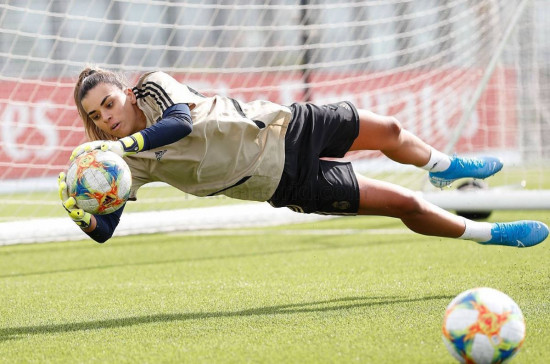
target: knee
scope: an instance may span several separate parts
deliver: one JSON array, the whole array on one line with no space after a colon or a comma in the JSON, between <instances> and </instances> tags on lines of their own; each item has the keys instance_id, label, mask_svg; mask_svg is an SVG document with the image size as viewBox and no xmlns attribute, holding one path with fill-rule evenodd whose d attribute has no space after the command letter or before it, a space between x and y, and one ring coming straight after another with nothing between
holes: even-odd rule
<instances>
[{"instance_id":1,"label":"knee","mask_svg":"<svg viewBox=\"0 0 550 364\"><path fill-rule=\"evenodd\" d=\"M383 136L384 140L380 149L381 151L386 152L392 151L398 149L401 145L401 137L403 128L401 124L395 117L391 116L387 116L384 120L384 131Z\"/></svg>"},{"instance_id":2,"label":"knee","mask_svg":"<svg viewBox=\"0 0 550 364\"><path fill-rule=\"evenodd\" d=\"M393 139L394 140L398 140L400 137L402 130L403 129L401 124L398 120L398 119L392 116L388 116L386 122L387 130L389 138Z\"/></svg>"},{"instance_id":3,"label":"knee","mask_svg":"<svg viewBox=\"0 0 550 364\"><path fill-rule=\"evenodd\" d=\"M411 215L421 214L425 209L425 203L423 199L413 192L412 191L402 195L401 200L399 206L399 211L401 212L402 216Z\"/></svg>"}]
</instances>

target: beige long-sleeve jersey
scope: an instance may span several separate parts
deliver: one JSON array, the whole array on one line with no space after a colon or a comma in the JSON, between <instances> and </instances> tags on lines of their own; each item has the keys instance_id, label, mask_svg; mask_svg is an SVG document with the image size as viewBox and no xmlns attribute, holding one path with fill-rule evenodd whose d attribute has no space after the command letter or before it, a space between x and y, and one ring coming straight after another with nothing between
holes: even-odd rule
<instances>
[{"instance_id":1,"label":"beige long-sleeve jersey","mask_svg":"<svg viewBox=\"0 0 550 364\"><path fill-rule=\"evenodd\" d=\"M285 134L291 118L290 108L267 101L255 101L244 103L222 96L205 97L163 72L152 72L143 75L133 90L138 99L137 105L145 113L148 127L159 121L166 109L175 104L184 103L189 105L194 129L189 135L174 143L126 157L132 173L132 186L130 198L135 199L138 188L149 182L162 181L183 191L198 196L205 196L223 194L230 197L248 200L265 201L271 197L279 183L283 171L285 156Z\"/></svg>"}]
</instances>

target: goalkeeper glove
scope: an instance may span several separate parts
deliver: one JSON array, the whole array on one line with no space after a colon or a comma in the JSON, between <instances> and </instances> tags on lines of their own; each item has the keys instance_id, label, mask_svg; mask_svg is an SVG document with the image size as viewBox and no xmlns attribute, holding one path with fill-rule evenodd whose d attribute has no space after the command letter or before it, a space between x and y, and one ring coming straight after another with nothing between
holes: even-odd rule
<instances>
[{"instance_id":1,"label":"goalkeeper glove","mask_svg":"<svg viewBox=\"0 0 550 364\"><path fill-rule=\"evenodd\" d=\"M122 138L117 141L101 140L84 143L76 147L71 154L70 161L72 161L81 154L95 149L99 149L103 151L111 151L122 157L140 152L144 147L144 140L143 136L139 131L129 136Z\"/></svg>"},{"instance_id":2,"label":"goalkeeper glove","mask_svg":"<svg viewBox=\"0 0 550 364\"><path fill-rule=\"evenodd\" d=\"M68 213L70 218L82 229L86 229L91 226L91 221L92 215L84 210L80 209L76 206L76 201L74 197L69 197L68 192L68 188L65 180L66 176L64 172L60 172L58 180L59 195L62 202L62 205Z\"/></svg>"}]
</instances>

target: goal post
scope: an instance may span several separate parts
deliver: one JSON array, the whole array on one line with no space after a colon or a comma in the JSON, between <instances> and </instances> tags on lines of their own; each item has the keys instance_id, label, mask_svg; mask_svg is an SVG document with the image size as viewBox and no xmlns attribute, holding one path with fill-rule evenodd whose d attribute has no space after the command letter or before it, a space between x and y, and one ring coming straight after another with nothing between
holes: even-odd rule
<instances>
[{"instance_id":1,"label":"goal post","mask_svg":"<svg viewBox=\"0 0 550 364\"><path fill-rule=\"evenodd\" d=\"M359 173L403 185L452 211L467 205L473 209L482 201L481 209L550 209L550 167L550 43L546 0L447 0L338 1L334 0L221 1L99 0L89 2L74 0L10 0L0 3L0 204L0 231L25 231L16 225L27 219L67 219L56 194L56 175L66 167L72 148L86 140L72 98L73 86L80 71L89 64L124 73L132 83L146 71L162 70L206 95L219 94L242 100L265 99L287 105L293 102L329 103L348 99L358 107L397 117L403 126L440 150L463 155L489 154L502 158L506 165L500 173L486 181L490 186L481 199L474 193L432 189L423 170L396 164L377 152L356 152L346 155ZM139 190L137 203L129 203L124 213L152 213L146 220L154 226L165 211L233 203L229 198L198 199L162 185Z\"/></svg>"},{"instance_id":2,"label":"goal post","mask_svg":"<svg viewBox=\"0 0 550 364\"><path fill-rule=\"evenodd\" d=\"M502 55L504 48L517 24L523 13L527 4L531 0L522 0L517 6L514 13L496 47L488 63L483 72L483 75L474 92L470 97L465 107L461 117L450 139L445 148L445 152L450 153L455 148L456 144L463 132L467 122L471 119L472 115L475 111L475 108L479 101L489 82Z\"/></svg>"}]
</instances>

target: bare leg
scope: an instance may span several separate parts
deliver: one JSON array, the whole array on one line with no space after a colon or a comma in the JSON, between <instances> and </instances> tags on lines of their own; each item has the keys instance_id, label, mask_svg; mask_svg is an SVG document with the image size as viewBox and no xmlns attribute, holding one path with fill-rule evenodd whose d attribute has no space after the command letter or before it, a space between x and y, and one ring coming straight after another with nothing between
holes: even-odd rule
<instances>
[{"instance_id":1,"label":"bare leg","mask_svg":"<svg viewBox=\"0 0 550 364\"><path fill-rule=\"evenodd\" d=\"M418 234L473 240L484 244L526 247L536 245L545 240L549 234L548 226L538 221L523 221L493 224L473 221L457 216L426 201L405 188L385 182L374 180L358 175L360 197L358 213L362 215L378 215L399 218L410 229ZM349 150L379 150L394 161L406 164L411 164L432 171L437 164L441 168L447 168L444 154L433 149L427 144L402 128L399 122L394 117L378 115L366 110L358 110L360 121L360 133ZM498 170L488 170L487 175L495 174ZM491 163L495 166L499 163Z\"/></svg>"},{"instance_id":2,"label":"bare leg","mask_svg":"<svg viewBox=\"0 0 550 364\"><path fill-rule=\"evenodd\" d=\"M413 231L420 234L445 237L458 238L465 232L465 220L422 199L409 190L405 188L385 182L371 179L357 174L360 192L359 215L376 215L393 217L401 219L406 226Z\"/></svg>"},{"instance_id":3,"label":"bare leg","mask_svg":"<svg viewBox=\"0 0 550 364\"><path fill-rule=\"evenodd\" d=\"M420 167L426 165L430 159L431 147L420 139L404 129L396 118L389 116L385 116L379 115L367 110L360 109L358 110L360 122L359 134L349 150L379 150L391 159L399 163L410 164Z\"/></svg>"}]
</instances>

